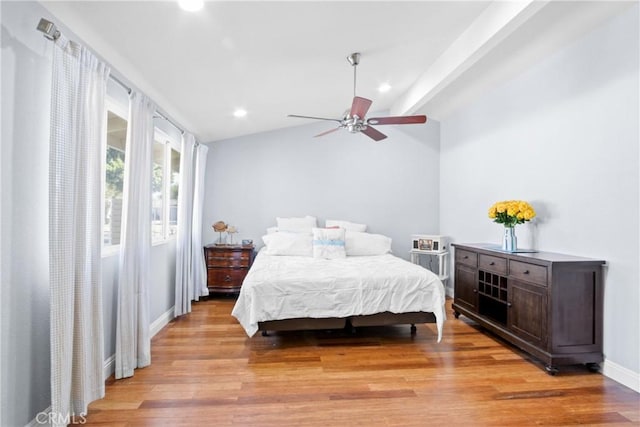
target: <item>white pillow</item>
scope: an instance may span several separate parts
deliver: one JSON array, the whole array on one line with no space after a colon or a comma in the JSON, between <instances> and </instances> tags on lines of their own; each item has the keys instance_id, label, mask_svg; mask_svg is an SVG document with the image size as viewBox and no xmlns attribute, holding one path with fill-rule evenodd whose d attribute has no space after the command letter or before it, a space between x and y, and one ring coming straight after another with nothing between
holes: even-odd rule
<instances>
[{"instance_id":1,"label":"white pillow","mask_svg":"<svg viewBox=\"0 0 640 427\"><path fill-rule=\"evenodd\" d=\"M271 234L275 233L279 231L277 226L273 226L275 227L271 227L267 228L267 234Z\"/></svg>"},{"instance_id":2,"label":"white pillow","mask_svg":"<svg viewBox=\"0 0 640 427\"><path fill-rule=\"evenodd\" d=\"M338 226L348 231L365 232L367 228L367 224L362 224L341 220L326 220L325 224L326 228Z\"/></svg>"},{"instance_id":3,"label":"white pillow","mask_svg":"<svg viewBox=\"0 0 640 427\"><path fill-rule=\"evenodd\" d=\"M309 257L313 256L312 239L311 233L300 233L278 232L263 236L262 239L266 246L265 253L269 255L296 256L305 256Z\"/></svg>"},{"instance_id":4,"label":"white pillow","mask_svg":"<svg viewBox=\"0 0 640 427\"><path fill-rule=\"evenodd\" d=\"M330 229L324 228L313 228L313 258L331 259L346 258L345 243L345 230L341 228Z\"/></svg>"},{"instance_id":5,"label":"white pillow","mask_svg":"<svg viewBox=\"0 0 640 427\"><path fill-rule=\"evenodd\" d=\"M346 233L345 244L346 254L349 256L366 256L383 255L391 252L391 247L392 239L386 236L378 234L373 234L361 232L347 231Z\"/></svg>"},{"instance_id":6,"label":"white pillow","mask_svg":"<svg viewBox=\"0 0 640 427\"><path fill-rule=\"evenodd\" d=\"M276 217L277 223L278 231L283 232L307 232L311 233L313 227L317 227L317 221L315 217L311 216L307 216L302 218L296 217L286 218Z\"/></svg>"}]
</instances>

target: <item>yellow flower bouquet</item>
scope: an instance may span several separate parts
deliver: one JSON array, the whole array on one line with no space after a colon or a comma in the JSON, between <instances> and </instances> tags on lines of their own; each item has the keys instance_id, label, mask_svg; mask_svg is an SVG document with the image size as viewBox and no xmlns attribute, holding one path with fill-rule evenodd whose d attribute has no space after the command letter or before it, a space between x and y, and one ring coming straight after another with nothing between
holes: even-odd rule
<instances>
[{"instance_id":1,"label":"yellow flower bouquet","mask_svg":"<svg viewBox=\"0 0 640 427\"><path fill-rule=\"evenodd\" d=\"M497 223L502 224L506 227L511 228L530 220L536 216L535 210L533 208L528 202L520 200L511 200L507 201L502 201L494 203L490 208L487 215Z\"/></svg>"}]
</instances>

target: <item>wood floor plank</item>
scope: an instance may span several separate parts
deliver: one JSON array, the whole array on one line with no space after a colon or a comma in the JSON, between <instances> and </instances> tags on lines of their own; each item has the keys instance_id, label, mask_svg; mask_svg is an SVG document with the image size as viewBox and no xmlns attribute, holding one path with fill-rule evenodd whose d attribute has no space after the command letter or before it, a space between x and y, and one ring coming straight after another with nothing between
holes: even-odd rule
<instances>
[{"instance_id":1,"label":"wood floor plank","mask_svg":"<svg viewBox=\"0 0 640 427\"><path fill-rule=\"evenodd\" d=\"M152 365L136 371L134 377L117 381L111 378L107 381L105 398L90 405L85 425L104 426L279 426L397 426L454 425L486 426L573 425L581 424L611 426L640 425L640 395L599 374L590 373L582 366L562 368L558 376L548 376L539 362L480 329L468 319L449 316L439 344L434 325L417 325L417 335L411 336L408 326L359 328L354 335L348 331L292 331L248 338L230 314L235 300L222 297L194 303L192 313L172 322L155 336L152 342Z\"/></svg>"}]
</instances>

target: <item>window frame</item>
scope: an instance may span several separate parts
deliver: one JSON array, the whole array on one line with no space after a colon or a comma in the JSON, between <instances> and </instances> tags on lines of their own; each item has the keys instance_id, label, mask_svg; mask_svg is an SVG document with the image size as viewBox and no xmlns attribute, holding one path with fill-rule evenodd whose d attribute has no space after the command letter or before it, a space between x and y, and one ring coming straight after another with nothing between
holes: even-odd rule
<instances>
[{"instance_id":1,"label":"window frame","mask_svg":"<svg viewBox=\"0 0 640 427\"><path fill-rule=\"evenodd\" d=\"M157 126L154 127L154 144L158 143L159 140L163 141L164 149L163 182L163 217L162 238L155 240L151 232L151 246L161 245L176 239L176 233L172 234L169 233L170 208L171 176L171 150L175 150L179 154L181 163L181 143L177 141L166 132L161 129Z\"/></svg>"},{"instance_id":2,"label":"window frame","mask_svg":"<svg viewBox=\"0 0 640 427\"><path fill-rule=\"evenodd\" d=\"M101 150L103 162L101 166L102 170L101 185L101 257L104 258L113 256L120 253L121 244L105 246L104 242L105 223L106 179L106 161L108 141L107 135L108 119L108 115L109 111L126 120L128 130L129 122L128 106L118 101L114 97L107 95L105 99L104 128L104 132ZM125 166L126 164L126 156L125 158Z\"/></svg>"}]
</instances>

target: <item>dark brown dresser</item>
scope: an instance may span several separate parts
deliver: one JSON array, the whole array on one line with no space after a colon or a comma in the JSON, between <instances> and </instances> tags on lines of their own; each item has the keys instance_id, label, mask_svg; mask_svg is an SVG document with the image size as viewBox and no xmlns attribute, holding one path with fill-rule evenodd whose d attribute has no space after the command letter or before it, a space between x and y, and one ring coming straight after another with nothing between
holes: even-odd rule
<instances>
[{"instance_id":1,"label":"dark brown dresser","mask_svg":"<svg viewBox=\"0 0 640 427\"><path fill-rule=\"evenodd\" d=\"M597 371L603 359L602 345L603 291L602 281L604 261L546 252L524 253L509 253L494 249L489 244L452 244L455 249L454 314L457 319L461 314L473 320L489 331L544 362L546 371L555 376L560 365L585 364L591 371Z\"/></svg>"},{"instance_id":2,"label":"dark brown dresser","mask_svg":"<svg viewBox=\"0 0 640 427\"><path fill-rule=\"evenodd\" d=\"M213 244L204 246L204 253L207 269L207 284L210 294L221 293L239 293L243 281L252 264L254 256L254 245L248 245L243 246L237 245L218 245Z\"/></svg>"}]
</instances>

